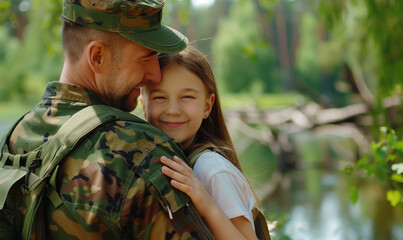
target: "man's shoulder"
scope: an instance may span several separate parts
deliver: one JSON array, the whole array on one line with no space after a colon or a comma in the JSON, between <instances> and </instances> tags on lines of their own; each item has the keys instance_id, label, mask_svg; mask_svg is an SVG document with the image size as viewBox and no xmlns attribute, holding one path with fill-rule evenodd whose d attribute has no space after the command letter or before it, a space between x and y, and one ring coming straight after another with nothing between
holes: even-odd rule
<instances>
[{"instance_id":1,"label":"man's shoulder","mask_svg":"<svg viewBox=\"0 0 403 240\"><path fill-rule=\"evenodd\" d=\"M178 154L182 154L182 151L178 142L171 138L160 130L140 119L134 120L117 120L106 124L100 127L98 131L93 133L94 136L98 136L100 138L109 146L115 148L121 148L120 150L128 152L136 150L136 149L144 153L148 153L154 151L162 151L162 154L167 154L167 151Z\"/></svg>"},{"instance_id":2,"label":"man's shoulder","mask_svg":"<svg viewBox=\"0 0 403 240\"><path fill-rule=\"evenodd\" d=\"M98 159L100 158L107 162L111 162L111 168L115 168L120 159L124 161L120 162L128 166L124 169L131 171L136 167L138 174L144 170L148 175L160 170L161 166L159 159L163 155L171 158L175 155L184 158L182 150L179 143L148 123L142 119L132 114L115 109L106 107L102 107L103 113L109 109L114 113L108 115L114 119L101 125L96 130L91 132L86 138L84 143L74 150L77 155L84 159L89 156L90 152ZM119 170L124 172L122 169Z\"/></svg>"},{"instance_id":3,"label":"man's shoulder","mask_svg":"<svg viewBox=\"0 0 403 240\"><path fill-rule=\"evenodd\" d=\"M163 141L171 141L173 140L160 130L153 126L143 119L131 113L125 112L121 110L108 106L103 105L91 106L96 111L100 110L107 113L101 113L104 115L109 115L114 120L104 124L102 129L101 127L101 131L113 131L116 133L122 133L128 137L134 139L138 138L140 139L142 138L150 141L154 141L158 140Z\"/></svg>"}]
</instances>

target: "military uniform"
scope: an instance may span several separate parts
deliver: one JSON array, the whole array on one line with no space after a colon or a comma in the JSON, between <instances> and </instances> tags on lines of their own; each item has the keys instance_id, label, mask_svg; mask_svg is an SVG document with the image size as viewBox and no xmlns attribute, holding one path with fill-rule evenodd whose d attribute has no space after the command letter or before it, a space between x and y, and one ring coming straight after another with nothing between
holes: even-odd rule
<instances>
[{"instance_id":1,"label":"military uniform","mask_svg":"<svg viewBox=\"0 0 403 240\"><path fill-rule=\"evenodd\" d=\"M64 159L57 172L57 191L64 204L56 207L47 199L44 218L47 230L47 239L211 239L211 234L185 195L171 187L168 179L161 174L159 159L163 155L170 158L174 155L184 158L177 142L173 140L151 125L126 121L117 121L102 126L90 135ZM63 123L75 113L89 105L96 104L104 104L97 94L81 87L65 83L51 82L47 87L41 102L21 120L14 130L9 140L10 151L17 153L29 152L53 137Z\"/></svg>"}]
</instances>

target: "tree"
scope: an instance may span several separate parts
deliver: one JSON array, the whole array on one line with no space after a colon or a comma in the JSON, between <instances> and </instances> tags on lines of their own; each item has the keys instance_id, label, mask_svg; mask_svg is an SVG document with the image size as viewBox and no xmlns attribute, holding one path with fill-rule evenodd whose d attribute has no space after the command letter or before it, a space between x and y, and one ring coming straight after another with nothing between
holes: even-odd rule
<instances>
[{"instance_id":1,"label":"tree","mask_svg":"<svg viewBox=\"0 0 403 240\"><path fill-rule=\"evenodd\" d=\"M232 4L228 18L220 20L217 35L213 42L214 64L218 81L222 82L225 89L231 92L245 92L250 90L253 85L261 86L262 91L273 92L278 91L281 87L275 62L273 53L268 43L263 41L257 25L256 26L257 14L256 9L253 2L241 0Z\"/></svg>"},{"instance_id":2,"label":"tree","mask_svg":"<svg viewBox=\"0 0 403 240\"><path fill-rule=\"evenodd\" d=\"M401 137L403 133L402 115L403 86L401 78L403 71L403 46L400 42L403 37L403 27L401 23L403 19L403 2L388 0L340 0L338 1L316 1L319 12L327 25L333 30L332 34L340 39L344 37L345 60L351 68L352 75L364 102L372 107L373 125L373 139L378 139L371 142L370 148L366 156L360 159L354 164L345 168L345 172L349 174L360 172L365 174L364 178L374 177L382 183L387 190L385 196L392 206L396 206L403 201L402 195L403 191L403 167L402 162L403 150ZM354 203L358 197L356 188L352 185L350 198ZM387 109L388 99L394 99L401 104Z\"/></svg>"},{"instance_id":3,"label":"tree","mask_svg":"<svg viewBox=\"0 0 403 240\"><path fill-rule=\"evenodd\" d=\"M299 47L297 50L296 55L295 66L297 75L302 79L313 89L317 92L320 92L322 89L322 81L320 72L319 53L319 43L317 37L317 30L318 24L315 18L312 13L307 12L302 16L300 28L300 33L301 37Z\"/></svg>"},{"instance_id":4,"label":"tree","mask_svg":"<svg viewBox=\"0 0 403 240\"><path fill-rule=\"evenodd\" d=\"M60 41L60 26L61 22L57 19L60 14L59 6L60 2L55 0L24 0L20 1L4 1L0 2L0 7L8 10L5 14L1 14L0 20L5 24L0 27L0 42L2 46L7 46L0 50L0 79L1 83L0 86L1 100L21 99L21 95L25 101L30 101L33 99L37 99L41 96L44 86L48 81L57 80L61 69L63 59Z\"/></svg>"},{"instance_id":5,"label":"tree","mask_svg":"<svg viewBox=\"0 0 403 240\"><path fill-rule=\"evenodd\" d=\"M351 0L327 1L311 0L317 7L319 13L326 25L332 30L331 34L338 39L345 38L343 47L345 54L346 63L351 67L355 80L361 82L357 85L367 85L370 91L363 91L363 99L374 108L374 118L375 122L374 127L375 132L379 129L380 125L386 125L396 130L399 135L403 134L403 123L400 117L403 111L402 107L397 107L388 112L384 110L385 98L392 96L399 96L401 102L403 98L403 84L401 79L403 75L403 45L400 43L403 38L403 27L401 23L403 20L403 2L390 0Z\"/></svg>"}]
</instances>

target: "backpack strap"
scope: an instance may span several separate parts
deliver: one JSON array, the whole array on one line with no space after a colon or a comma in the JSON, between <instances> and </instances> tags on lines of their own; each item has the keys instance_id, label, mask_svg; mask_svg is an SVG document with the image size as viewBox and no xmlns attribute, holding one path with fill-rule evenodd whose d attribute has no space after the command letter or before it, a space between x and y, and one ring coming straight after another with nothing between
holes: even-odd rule
<instances>
[{"instance_id":1,"label":"backpack strap","mask_svg":"<svg viewBox=\"0 0 403 240\"><path fill-rule=\"evenodd\" d=\"M89 134L101 125L118 120L122 120L140 122L146 122L131 114L118 109L102 105L91 105L81 110L73 115L64 123L56 134L46 143L41 146L39 152L40 157L36 159L41 162L36 164L41 165L37 172L29 171L30 167L32 168L36 167L34 161L28 166L28 172L26 176L26 186L27 190L31 191L36 197L33 201L24 220L24 224L22 234L24 239L29 239L32 229L35 228L38 238L43 234L44 227L42 221L34 221L37 214L41 212L40 208L42 199L44 194L48 195L54 204L58 204L62 203L60 197L57 193L54 188L48 186L42 191L46 185L49 177L51 182L54 177L54 173L62 159L72 150Z\"/></svg>"},{"instance_id":2,"label":"backpack strap","mask_svg":"<svg viewBox=\"0 0 403 240\"><path fill-rule=\"evenodd\" d=\"M39 186L44 179L50 177L54 169L60 162L81 140L98 127L107 123L119 120L141 122L147 123L145 121L131 114L118 109L103 105L92 105L83 109L76 113L62 125L58 132L53 136L47 145L42 145L41 153L42 165L38 174L32 174L29 178L29 189L32 190Z\"/></svg>"},{"instance_id":3,"label":"backpack strap","mask_svg":"<svg viewBox=\"0 0 403 240\"><path fill-rule=\"evenodd\" d=\"M206 152L212 152L212 150L207 146L203 146L198 148L197 148L193 151L192 152L188 157L188 162L190 167L193 168L197 160L200 156L201 155Z\"/></svg>"}]
</instances>

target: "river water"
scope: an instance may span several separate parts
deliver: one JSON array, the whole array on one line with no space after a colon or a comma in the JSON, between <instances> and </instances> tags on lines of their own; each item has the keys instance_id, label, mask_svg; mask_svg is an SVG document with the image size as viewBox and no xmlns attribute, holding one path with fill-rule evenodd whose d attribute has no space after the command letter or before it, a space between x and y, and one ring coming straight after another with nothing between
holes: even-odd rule
<instances>
[{"instance_id":1,"label":"river water","mask_svg":"<svg viewBox=\"0 0 403 240\"><path fill-rule=\"evenodd\" d=\"M279 221L279 228L275 231L277 235L272 239L321 240L356 240L360 239L371 240L403 240L403 204L395 208L391 207L385 199L385 190L375 182L367 182L359 185L359 201L353 205L349 200L349 190L350 186L346 176L339 172L332 172L311 169L309 170L298 170L290 172L283 180L282 187L263 202L267 218Z\"/></svg>"}]
</instances>

